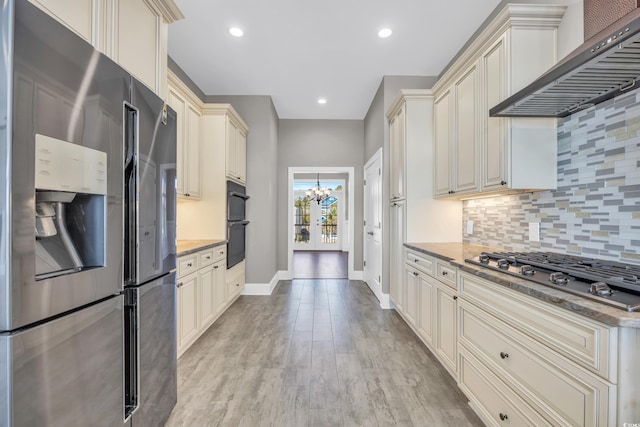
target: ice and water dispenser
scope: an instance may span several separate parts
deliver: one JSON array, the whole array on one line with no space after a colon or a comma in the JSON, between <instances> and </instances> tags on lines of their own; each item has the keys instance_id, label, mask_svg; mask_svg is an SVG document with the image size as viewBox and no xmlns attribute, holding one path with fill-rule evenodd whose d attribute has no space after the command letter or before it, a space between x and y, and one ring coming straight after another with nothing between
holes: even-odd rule
<instances>
[{"instance_id":1,"label":"ice and water dispenser","mask_svg":"<svg viewBox=\"0 0 640 427\"><path fill-rule=\"evenodd\" d=\"M43 135L36 134L35 176L35 213L36 279L39 280L92 268L104 266L106 261L106 230L107 154L103 152Z\"/></svg>"}]
</instances>

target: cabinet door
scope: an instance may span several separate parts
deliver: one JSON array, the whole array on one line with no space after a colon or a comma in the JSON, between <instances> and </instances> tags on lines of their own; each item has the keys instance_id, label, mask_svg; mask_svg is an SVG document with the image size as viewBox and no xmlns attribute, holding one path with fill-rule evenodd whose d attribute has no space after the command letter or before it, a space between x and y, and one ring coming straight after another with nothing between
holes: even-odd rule
<instances>
[{"instance_id":1,"label":"cabinet door","mask_svg":"<svg viewBox=\"0 0 640 427\"><path fill-rule=\"evenodd\" d=\"M483 190L494 188L499 188L506 184L507 145L506 132L506 118L489 117L489 110L503 100L506 95L507 87L504 38L500 38L482 57L484 88L484 102L482 116L486 122L486 132L483 143L484 147L483 153L482 184Z\"/></svg>"},{"instance_id":2,"label":"cabinet door","mask_svg":"<svg viewBox=\"0 0 640 427\"><path fill-rule=\"evenodd\" d=\"M200 198L201 193L200 174L201 156L200 156L202 140L202 117L200 111L190 104L187 104L186 129L186 154L186 163L187 167L185 171L185 194L191 198Z\"/></svg>"},{"instance_id":3,"label":"cabinet door","mask_svg":"<svg viewBox=\"0 0 640 427\"><path fill-rule=\"evenodd\" d=\"M94 27L94 23L98 22L94 17L96 13L94 9L97 3L93 0L77 0L73 1L65 0L29 0L34 4L82 37L88 42L99 48L96 43L94 36L97 32Z\"/></svg>"},{"instance_id":4,"label":"cabinet door","mask_svg":"<svg viewBox=\"0 0 640 427\"><path fill-rule=\"evenodd\" d=\"M226 120L226 173L227 177L234 180L238 180L239 176L237 168L237 158L236 139L238 134L238 130L236 125L227 117Z\"/></svg>"},{"instance_id":5,"label":"cabinet door","mask_svg":"<svg viewBox=\"0 0 640 427\"><path fill-rule=\"evenodd\" d=\"M436 308L436 343L435 347L436 353L446 368L455 376L457 369L457 294L446 285L438 283L436 285L436 298L435 302Z\"/></svg>"},{"instance_id":6,"label":"cabinet door","mask_svg":"<svg viewBox=\"0 0 640 427\"><path fill-rule=\"evenodd\" d=\"M198 320L198 274L195 273L183 278L178 279L178 317L179 321L178 340L178 349L188 346L197 335L199 327Z\"/></svg>"},{"instance_id":7,"label":"cabinet door","mask_svg":"<svg viewBox=\"0 0 640 427\"><path fill-rule=\"evenodd\" d=\"M401 295L403 291L405 275L404 270L404 251L405 229L405 201L391 203L390 211L390 240L391 244L390 249L390 297L394 304L402 309L403 300Z\"/></svg>"},{"instance_id":8,"label":"cabinet door","mask_svg":"<svg viewBox=\"0 0 640 427\"><path fill-rule=\"evenodd\" d=\"M415 270L411 268L406 268L405 272L404 293L403 297L404 303L402 313L404 314L405 318L412 326L416 324L417 303L417 287L419 273Z\"/></svg>"},{"instance_id":9,"label":"cabinet door","mask_svg":"<svg viewBox=\"0 0 640 427\"><path fill-rule=\"evenodd\" d=\"M149 6L149 2L142 0L117 0L114 33L115 44L112 56L116 61L137 78L157 93L161 93L159 77L161 68L163 63L160 52L160 38L162 22L162 18L158 12Z\"/></svg>"},{"instance_id":10,"label":"cabinet door","mask_svg":"<svg viewBox=\"0 0 640 427\"><path fill-rule=\"evenodd\" d=\"M452 100L451 91L449 89L435 101L434 108L434 195L439 196L448 195L452 188L450 181L450 159L452 126Z\"/></svg>"},{"instance_id":11,"label":"cabinet door","mask_svg":"<svg viewBox=\"0 0 640 427\"><path fill-rule=\"evenodd\" d=\"M405 198L405 155L406 151L405 136L405 110L403 106L394 118L390 122L390 194L391 199Z\"/></svg>"},{"instance_id":12,"label":"cabinet door","mask_svg":"<svg viewBox=\"0 0 640 427\"><path fill-rule=\"evenodd\" d=\"M216 314L221 313L225 306L226 302L226 286L225 277L226 263L226 259L217 262L213 267L213 291L214 311Z\"/></svg>"},{"instance_id":13,"label":"cabinet door","mask_svg":"<svg viewBox=\"0 0 640 427\"><path fill-rule=\"evenodd\" d=\"M454 188L455 193L463 193L477 191L479 187L479 128L478 124L479 110L479 99L478 92L479 80L478 65L474 64L454 85L455 101L455 138L456 144L454 173L455 171Z\"/></svg>"},{"instance_id":14,"label":"cabinet door","mask_svg":"<svg viewBox=\"0 0 640 427\"><path fill-rule=\"evenodd\" d=\"M168 104L177 112L177 138L176 142L177 146L177 192L179 196L184 196L186 191L185 183L187 179L186 173L187 159L187 151L185 133L185 120L187 107L185 98L173 86L169 85L168 88Z\"/></svg>"},{"instance_id":15,"label":"cabinet door","mask_svg":"<svg viewBox=\"0 0 640 427\"><path fill-rule=\"evenodd\" d=\"M215 278L213 265L198 270L200 292L199 295L199 320L200 328L206 328L214 319L216 314L215 299Z\"/></svg>"},{"instance_id":16,"label":"cabinet door","mask_svg":"<svg viewBox=\"0 0 640 427\"><path fill-rule=\"evenodd\" d=\"M419 315L417 328L419 333L427 344L431 346L433 345L434 328L434 300L435 290L434 279L421 273L419 276Z\"/></svg>"},{"instance_id":17,"label":"cabinet door","mask_svg":"<svg viewBox=\"0 0 640 427\"><path fill-rule=\"evenodd\" d=\"M246 143L247 137L245 133L241 129L237 129L235 145L236 147L236 169L238 176L239 181L244 184L246 183Z\"/></svg>"}]
</instances>

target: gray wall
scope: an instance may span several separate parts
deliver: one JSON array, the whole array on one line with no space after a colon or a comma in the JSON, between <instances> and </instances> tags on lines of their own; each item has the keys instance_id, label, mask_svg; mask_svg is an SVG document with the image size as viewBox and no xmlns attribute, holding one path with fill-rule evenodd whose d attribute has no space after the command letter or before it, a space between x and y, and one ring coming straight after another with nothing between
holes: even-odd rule
<instances>
[{"instance_id":1,"label":"gray wall","mask_svg":"<svg viewBox=\"0 0 640 427\"><path fill-rule=\"evenodd\" d=\"M364 144L364 129L362 120L279 120L279 135L277 171L278 175L277 197L278 205L277 233L278 237L278 270L287 270L288 254L287 230L288 192L288 167L330 167L334 166L354 168L354 211L350 218L354 225L354 270L362 270L362 228L357 224L362 224L363 186Z\"/></svg>"},{"instance_id":2,"label":"gray wall","mask_svg":"<svg viewBox=\"0 0 640 427\"><path fill-rule=\"evenodd\" d=\"M390 181L389 170L389 128L386 113L398 95L400 89L430 89L436 82L438 77L430 76L384 76L364 120L365 138L364 144L365 150L365 163L381 146L383 150L383 189L382 193L383 209L382 225L383 229L382 260L388 260L390 256L389 247L389 206L387 202L389 198L389 185ZM383 293L389 293L389 263L383 262L382 271L382 289Z\"/></svg>"},{"instance_id":3,"label":"gray wall","mask_svg":"<svg viewBox=\"0 0 640 427\"><path fill-rule=\"evenodd\" d=\"M206 96L206 103L230 103L234 107L249 126L249 133L247 139L247 193L250 197L247 206L247 219L251 222L247 228L246 245L246 283L269 283L277 271L277 260L276 251L278 236L276 227L278 208L276 202L278 195L278 117L270 96Z\"/></svg>"}]
</instances>

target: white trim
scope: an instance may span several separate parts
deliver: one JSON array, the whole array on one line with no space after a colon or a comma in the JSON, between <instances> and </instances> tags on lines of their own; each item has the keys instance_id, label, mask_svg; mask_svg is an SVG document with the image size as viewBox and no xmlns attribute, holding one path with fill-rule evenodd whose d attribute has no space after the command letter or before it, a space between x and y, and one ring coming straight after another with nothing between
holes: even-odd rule
<instances>
[{"instance_id":1,"label":"white trim","mask_svg":"<svg viewBox=\"0 0 640 427\"><path fill-rule=\"evenodd\" d=\"M293 183L295 174L310 173L348 173L347 187L349 196L348 201L350 220L349 219L348 238L349 243L348 254L348 277L352 280L362 280L360 279L351 279L355 277L354 270L354 229L352 217L355 211L355 174L354 167L344 167L337 166L333 167L288 167L287 195L287 269L288 277L293 277L293 219L292 210L288 208L293 205Z\"/></svg>"},{"instance_id":2,"label":"white trim","mask_svg":"<svg viewBox=\"0 0 640 427\"><path fill-rule=\"evenodd\" d=\"M393 303L390 299L390 295L386 293L381 293L381 297L379 299L380 303L380 307L383 309L395 309L395 305Z\"/></svg>"},{"instance_id":3,"label":"white trim","mask_svg":"<svg viewBox=\"0 0 640 427\"><path fill-rule=\"evenodd\" d=\"M357 280L364 281L364 274L363 270L358 270L349 273L348 280Z\"/></svg>"},{"instance_id":4,"label":"white trim","mask_svg":"<svg viewBox=\"0 0 640 427\"><path fill-rule=\"evenodd\" d=\"M271 280L270 283L246 283L242 292L241 295L259 295L266 296L271 295L273 291L278 283L279 279L279 272L276 273Z\"/></svg>"}]
</instances>

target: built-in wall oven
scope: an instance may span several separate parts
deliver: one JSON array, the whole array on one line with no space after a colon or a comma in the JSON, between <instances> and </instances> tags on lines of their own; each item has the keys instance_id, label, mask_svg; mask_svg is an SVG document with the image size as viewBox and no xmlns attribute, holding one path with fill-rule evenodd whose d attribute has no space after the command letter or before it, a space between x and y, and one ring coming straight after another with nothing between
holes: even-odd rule
<instances>
[{"instance_id":1,"label":"built-in wall oven","mask_svg":"<svg viewBox=\"0 0 640 427\"><path fill-rule=\"evenodd\" d=\"M246 226L250 223L246 219L246 203L249 197L246 193L245 187L237 183L231 181L227 181L227 267L228 269L241 262L245 257L245 242Z\"/></svg>"}]
</instances>

